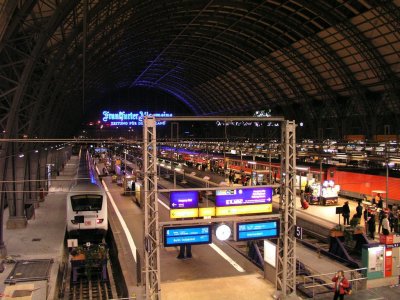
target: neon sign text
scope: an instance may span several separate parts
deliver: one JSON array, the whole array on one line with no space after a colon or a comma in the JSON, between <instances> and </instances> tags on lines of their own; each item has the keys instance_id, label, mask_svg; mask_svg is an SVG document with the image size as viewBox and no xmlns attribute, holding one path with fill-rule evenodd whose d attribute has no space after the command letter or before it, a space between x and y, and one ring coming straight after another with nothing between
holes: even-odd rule
<instances>
[{"instance_id":1,"label":"neon sign text","mask_svg":"<svg viewBox=\"0 0 400 300\"><path fill-rule=\"evenodd\" d=\"M109 122L111 126L132 126L143 125L143 119L145 116L166 117L171 117L174 115L171 113L167 113L165 112L152 114L147 111L131 112L120 111L115 113L108 111L102 111L102 122ZM164 125L167 123L164 121L157 121L157 125Z\"/></svg>"}]
</instances>

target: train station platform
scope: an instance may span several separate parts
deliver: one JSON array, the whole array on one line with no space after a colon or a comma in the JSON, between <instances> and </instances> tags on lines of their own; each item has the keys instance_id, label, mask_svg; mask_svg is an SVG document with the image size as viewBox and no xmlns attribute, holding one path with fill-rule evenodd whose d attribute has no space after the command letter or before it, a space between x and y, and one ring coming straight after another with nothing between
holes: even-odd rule
<instances>
[{"instance_id":1,"label":"train station platform","mask_svg":"<svg viewBox=\"0 0 400 300\"><path fill-rule=\"evenodd\" d=\"M48 193L43 202L37 202L33 217L29 220L26 228L20 229L7 229L6 226L9 214L7 208L4 212L3 226L4 242L7 251L7 255L3 260L2 265L4 269L0 274L0 295L2 300L11 299L30 299L35 300L54 299L58 299L57 283L59 267L63 262L63 256L65 229L66 211L66 194L76 173L78 161L77 157L73 157L67 163L64 168L57 177L52 180Z\"/></svg>"},{"instance_id":2,"label":"train station platform","mask_svg":"<svg viewBox=\"0 0 400 300\"><path fill-rule=\"evenodd\" d=\"M238 299L245 299L249 296L248 291L252 290L252 299L271 299L275 291L274 285L264 279L264 273L226 243L219 242L214 236L212 245L197 245L192 247L192 258L181 260L176 258L179 252L179 247L160 247L161 295L162 299L180 300L193 299L219 299L223 300ZM129 295L134 295L139 299L143 299L143 292L138 281L137 264L144 265L143 258L134 258L128 241L129 237L125 236L120 219L122 218L139 254L143 252L143 213L131 196L124 195L121 187L116 182L112 182L111 176L103 177L103 183L109 192L110 202L114 202L109 207L109 218L115 240L119 248L122 271ZM169 219L169 212L165 204L159 204L159 219L165 221ZM102 169L102 164L98 164L98 169Z\"/></svg>"},{"instance_id":3,"label":"train station platform","mask_svg":"<svg viewBox=\"0 0 400 300\"><path fill-rule=\"evenodd\" d=\"M57 299L57 282L59 266L64 263L63 259L66 209L65 204L66 193L75 174L78 160L73 156L53 182L45 201L38 203L34 217L28 221L28 226L23 229L7 229L5 225L8 218L8 211L4 211L4 241L8 255L3 262L4 270L0 274L0 299L15 299L17 295L28 295L32 300ZM221 242L215 240L214 244L225 252L229 257L233 257L237 264L245 269L244 273L236 271L226 260L222 260L216 252L206 245L196 246L193 250L193 259L183 260L176 259L178 248L161 248L162 277L161 286L163 299L194 299L248 299L250 294L252 299L271 299L275 289L272 283L265 280L261 271L256 268L244 257L238 256L235 250ZM143 247L140 229L143 225L143 215L141 210L132 200L130 196L124 196L121 187L111 181L111 177L105 177L104 181L116 205L134 239L139 253ZM329 273L345 267L298 244L297 255L306 264L317 273ZM137 299L144 299L137 293L139 284L132 261L130 245L125 236L117 219L112 220L120 226L113 232L123 242L119 251L125 260L121 262L130 285L131 291L135 291ZM400 297L400 287L392 286L358 291L345 299L396 299ZM34 269L44 271L40 274L32 273L21 282L17 281ZM16 265L15 261L19 261L22 269L13 270ZM329 299L333 296L329 294L316 299ZM28 280L33 277L38 279L39 275L43 275L43 280ZM169 213L165 210L163 218ZM41 263L39 269L35 263Z\"/></svg>"},{"instance_id":4,"label":"train station platform","mask_svg":"<svg viewBox=\"0 0 400 300\"><path fill-rule=\"evenodd\" d=\"M349 203L350 211L350 217L357 212L356 211L357 201L350 200L342 197L338 197L338 204L334 206L310 205L307 210L302 209L299 196L297 196L296 201L297 215L300 217L306 216L311 217L318 221L318 224L328 228L332 228L336 225L343 224L343 217L336 214L336 207L343 206L346 201L350 202ZM200 178L208 177L210 181L218 184L222 182L226 181L227 177L210 171L205 171L192 167L188 167L184 166L185 174L192 174ZM275 204L279 204L279 195L274 195L273 200ZM362 217L361 225L364 225L364 221ZM378 240L378 235L376 234L376 240Z\"/></svg>"},{"instance_id":5,"label":"train station platform","mask_svg":"<svg viewBox=\"0 0 400 300\"><path fill-rule=\"evenodd\" d=\"M300 202L300 197L296 198L297 217L299 218L311 220L312 223L324 227L328 230L339 224L343 224L343 217L336 214L336 207L341 206L347 201L349 202L350 212L351 216L356 213L357 202L345 198L339 197L338 206L330 206L310 205L307 210L302 209ZM314 275L331 273L341 269L344 270L349 270L349 268L334 260L304 246L300 243L297 243L296 252L297 257ZM349 299L397 299L400 295L400 287L396 285L376 288L365 290L354 291L353 295L345 296ZM225 176L208 171L204 171L189 167L185 168L185 174L193 174L198 177L203 178L206 176L210 178L209 180L215 183L219 183L225 181ZM334 295L329 293L321 295L315 297L315 299L328 299ZM274 195L273 200L276 208L279 201L279 195ZM378 234L375 234L375 240L370 239L370 242L378 242ZM326 283L329 283L331 278L324 278ZM362 218L361 225L364 225L364 221ZM384 297L375 297L380 294ZM378 228L378 223L376 227Z\"/></svg>"}]
</instances>

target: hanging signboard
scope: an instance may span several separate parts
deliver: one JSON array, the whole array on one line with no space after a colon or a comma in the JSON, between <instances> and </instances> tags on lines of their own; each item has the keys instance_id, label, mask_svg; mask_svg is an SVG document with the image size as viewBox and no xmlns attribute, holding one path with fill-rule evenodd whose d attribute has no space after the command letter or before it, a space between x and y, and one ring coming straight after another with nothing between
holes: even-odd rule
<instances>
[{"instance_id":1,"label":"hanging signboard","mask_svg":"<svg viewBox=\"0 0 400 300\"><path fill-rule=\"evenodd\" d=\"M212 243L212 232L211 225L200 225L196 226L191 226L169 227L163 227L164 239L164 246L169 247L189 244L193 245L194 244L208 244Z\"/></svg>"}]
</instances>

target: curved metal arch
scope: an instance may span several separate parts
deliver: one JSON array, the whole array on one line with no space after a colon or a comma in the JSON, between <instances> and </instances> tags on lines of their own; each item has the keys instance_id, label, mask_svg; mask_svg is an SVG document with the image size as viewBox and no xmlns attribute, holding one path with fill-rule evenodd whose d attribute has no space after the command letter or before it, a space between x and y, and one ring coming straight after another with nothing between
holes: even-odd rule
<instances>
[{"instance_id":1,"label":"curved metal arch","mask_svg":"<svg viewBox=\"0 0 400 300\"><path fill-rule=\"evenodd\" d=\"M36 61L39 56L42 49L47 40L49 32L53 32L66 14L71 10L75 4L76 0L74 1L68 1L68 3L63 3L63 5L58 7L57 12L51 17L49 21L46 25L46 29L42 31L38 38L36 43L30 55L30 59L26 63L23 71L21 75L18 88L15 93L13 97L12 106L8 117L6 129L6 133L8 137L12 131L11 128L16 128L15 123L17 120L17 112L20 106L27 88L28 82L31 77Z\"/></svg>"},{"instance_id":2,"label":"curved metal arch","mask_svg":"<svg viewBox=\"0 0 400 300\"><path fill-rule=\"evenodd\" d=\"M321 91L328 90L330 90L330 86L329 88L325 83L325 87L324 84L324 79L321 77L314 74L318 74L315 72L308 72L308 77L312 79L315 78L315 79L311 81L315 81L314 82L315 87ZM307 65L308 68L314 69L314 68L306 59L302 58L300 61L304 64ZM295 57L297 57L297 62L300 60L298 59L300 54L291 57L292 60ZM333 93L331 93L331 97L333 97Z\"/></svg>"},{"instance_id":3,"label":"curved metal arch","mask_svg":"<svg viewBox=\"0 0 400 300\"><path fill-rule=\"evenodd\" d=\"M199 111L193 104L192 106L193 101L186 100L188 97L189 99L188 95L181 90L176 90L174 86L170 86L162 84L161 84L156 87L154 87L169 93L174 96L181 100L182 102L187 103L187 104L197 116ZM145 83L147 82L142 82L139 84L136 85L139 86L143 86L147 87L149 86Z\"/></svg>"},{"instance_id":4,"label":"curved metal arch","mask_svg":"<svg viewBox=\"0 0 400 300\"><path fill-rule=\"evenodd\" d=\"M236 70L232 70L226 77L231 84L234 96L235 94L237 95L235 101L234 99L230 99L234 108L240 110L241 108L240 100L245 100L252 97L250 93L241 87L241 82L244 82L237 76L235 76Z\"/></svg>"},{"instance_id":5,"label":"curved metal arch","mask_svg":"<svg viewBox=\"0 0 400 300\"><path fill-rule=\"evenodd\" d=\"M70 56L74 56L74 53L77 57L79 51L76 47L72 47L75 48L75 52L73 52L66 55L66 52L62 49L61 48L57 55L54 56L54 62L51 64L66 65L65 68L61 68L66 72L70 72L70 67L67 65L70 65L70 61L66 59ZM80 35L79 24L78 25L68 38L67 42L65 43L68 45L72 45L78 37ZM64 76L63 73L58 73L58 76L67 77L67 78L70 76ZM124 10L124 7L121 7L120 12L122 14ZM100 31L103 29L99 27L96 31ZM119 25L123 27L124 23ZM109 19L109 23L113 22ZM102 8L98 8L99 11ZM68 47L67 45L67 50L65 51L68 51ZM64 57L64 59L61 58Z\"/></svg>"},{"instance_id":6,"label":"curved metal arch","mask_svg":"<svg viewBox=\"0 0 400 300\"><path fill-rule=\"evenodd\" d=\"M371 0L376 5L376 10L381 13L383 18L386 15L388 15L392 18L389 20L396 23L392 26L395 28L400 28L400 7L396 6L392 1L387 1L379 2L381 1ZM398 122L400 117L399 118L398 114L400 110L400 105L398 99L400 98L397 86L398 86L398 76L397 78L394 73L390 75L389 82L384 82L385 86L389 89L390 96L385 98L388 98L392 106L397 108L397 113L394 117Z\"/></svg>"},{"instance_id":7,"label":"curved metal arch","mask_svg":"<svg viewBox=\"0 0 400 300\"><path fill-rule=\"evenodd\" d=\"M240 68L240 75L247 79L245 81L249 83L254 95L256 100L260 100L256 103L254 103L255 108L256 107L266 102L265 92L264 94L259 88L259 84L255 82L254 77L256 77L257 76L251 77L250 75L251 73L250 68L251 64L245 64L247 65L242 65ZM259 76L259 74L255 69L255 71Z\"/></svg>"},{"instance_id":8,"label":"curved metal arch","mask_svg":"<svg viewBox=\"0 0 400 300\"><path fill-rule=\"evenodd\" d=\"M167 49L171 44L172 42L167 46L167 48L164 48L156 58L155 60L159 60L157 59L161 56L160 55L164 53L165 49ZM144 73L145 72L147 72L147 71L151 66L154 62L154 59L153 61L145 70L145 71L140 74L142 75L139 75L139 79ZM241 17L238 21L234 22L234 24L233 25L240 21ZM173 43L175 40L174 38ZM226 29L225 30L226 32Z\"/></svg>"},{"instance_id":9,"label":"curved metal arch","mask_svg":"<svg viewBox=\"0 0 400 300\"><path fill-rule=\"evenodd\" d=\"M242 68L244 68L242 64L241 68L232 71L232 73L235 73L236 79L232 79L238 83L237 85L238 89L244 89L249 96L248 98L241 99L237 99L242 103L237 103L241 106L243 105L243 101L249 102L247 104L252 106L255 107L259 105L262 101L264 97L263 96L257 88L257 87L253 79L249 77L248 73L244 72ZM241 107L238 107L239 112L240 111ZM248 91L246 91L247 87Z\"/></svg>"},{"instance_id":10,"label":"curved metal arch","mask_svg":"<svg viewBox=\"0 0 400 300\"><path fill-rule=\"evenodd\" d=\"M31 13L33 8L37 3L40 0L33 0L31 1L26 1L19 7L18 11L18 13L13 15L11 21L6 28L2 37L2 40L0 40L0 54L6 45L8 41L11 37L15 36L23 22L21 20L25 20L27 16ZM14 2L14 6L17 6L12 10L15 10L18 6L17 1L8 1L10 2Z\"/></svg>"},{"instance_id":11,"label":"curved metal arch","mask_svg":"<svg viewBox=\"0 0 400 300\"><path fill-rule=\"evenodd\" d=\"M224 105L224 103L221 103L226 100L229 95L229 99L228 101L225 105L228 106L232 106L233 104L231 100L237 97L229 82L225 80L221 79L221 77L217 77L211 82L207 82L207 83L202 85L201 88L204 89L209 89L211 84L211 86L221 87L221 91L222 89L224 94L225 93L228 95L224 95L219 99L223 101L219 101L217 103L213 103L211 104L208 100L203 98L197 100L201 103L205 103L201 105L201 107L205 106L209 108L209 109L208 113L204 108L203 110L203 114L211 113L216 110L217 110L219 106ZM193 90L197 91L198 87L197 87Z\"/></svg>"},{"instance_id":12,"label":"curved metal arch","mask_svg":"<svg viewBox=\"0 0 400 300\"><path fill-rule=\"evenodd\" d=\"M212 49L211 49L213 56L215 56L216 57L214 61L219 63L222 61L224 61L221 59L226 57L224 55L220 55L219 53ZM195 58L204 60L208 62L208 60L204 59L204 55L196 57ZM229 68L228 68L223 65L219 68L221 69L224 69L225 71L229 71ZM230 62L229 58L225 58L227 59L225 60L227 63ZM208 58L210 57L210 53L207 53L206 56ZM181 53L179 52L175 54L178 56ZM188 57L187 60L192 59L191 57ZM208 70L208 74L209 72L209 70L213 70L213 68L212 68ZM196 64L200 61L196 61L195 64ZM215 70L215 66L216 65L212 66ZM168 71L171 72L172 70ZM205 78L207 78L206 76Z\"/></svg>"},{"instance_id":13,"label":"curved metal arch","mask_svg":"<svg viewBox=\"0 0 400 300\"><path fill-rule=\"evenodd\" d=\"M208 114L218 109L219 106L223 105L223 101L227 99L233 99L236 97L229 85L224 81L219 78L215 78L210 82L208 82L199 86L194 89L197 94L199 88L206 95L208 89L210 89L210 86L215 88L215 90L218 90L220 95L221 95L215 103L210 102L207 97L203 97L197 100L200 102L203 114ZM230 106L233 104L228 100L225 106Z\"/></svg>"},{"instance_id":14,"label":"curved metal arch","mask_svg":"<svg viewBox=\"0 0 400 300\"><path fill-rule=\"evenodd\" d=\"M240 95L240 89L235 89L234 87L236 86L232 86L229 81L229 84L226 84L226 88L229 90L230 90L231 93L236 99L238 94ZM167 84L167 85L171 84L172 85L176 85L177 79L178 78L174 78L170 76L162 81L162 84ZM232 98L231 100L230 98L231 102L230 104L234 105L235 103ZM204 101L208 103L209 101L203 99L203 103ZM198 98L196 102L198 102L201 100L199 99ZM160 83L156 84L159 85Z\"/></svg>"},{"instance_id":15,"label":"curved metal arch","mask_svg":"<svg viewBox=\"0 0 400 300\"><path fill-rule=\"evenodd\" d=\"M57 70L57 66L62 63L61 57L65 55L65 53L62 48L57 54L53 56L55 62L50 64L48 69L43 76L40 81L41 82L38 94L39 94L38 99L41 99L41 102L35 106L33 111L32 116L35 120L40 105L41 107L45 101L46 101L44 95L46 91L46 87L49 83L50 79L54 76L58 76L53 73ZM72 42L79 34L79 26L77 26L68 39ZM94 13L102 10L103 6L97 7L97 6L93 9ZM31 132L32 128L36 128L35 123L31 121L30 126L30 130L27 132ZM43 120L48 120L49 118L47 115ZM121 9L121 13L127 10ZM49 131L45 131L43 134L47 133ZM47 105L50 103L46 103ZM49 104L52 105L52 103Z\"/></svg>"},{"instance_id":16,"label":"curved metal arch","mask_svg":"<svg viewBox=\"0 0 400 300\"><path fill-rule=\"evenodd\" d=\"M215 61L220 61L222 56L223 58L224 56L219 55L219 59ZM215 52L215 55L218 55L218 52L213 51ZM96 64L96 61L93 61L95 62L91 62L94 64ZM177 55L180 55L180 53L177 53ZM225 61L230 61L228 59ZM99 57L99 55L96 56Z\"/></svg>"},{"instance_id":17,"label":"curved metal arch","mask_svg":"<svg viewBox=\"0 0 400 300\"><path fill-rule=\"evenodd\" d=\"M281 36L287 34L288 37L284 45L290 44L305 37L305 32L316 32L313 28L307 26L307 22L302 22L300 27L291 27L286 25L286 20L295 18L292 16L296 15L305 21L309 21L309 19L303 18L302 14L299 14L298 11L288 10L287 9L287 13L272 7L268 4L265 0L261 5L258 5L256 10L252 9L251 13L247 14L241 23L249 23L256 26L259 24L261 19L266 19L263 23L265 24L260 31L261 35L265 28L272 28L276 31L275 35L279 35ZM253 7L261 2L255 2L253 3L247 2L244 11L250 10L249 7L253 4ZM290 32L294 33L298 38L290 37ZM241 26L241 29L245 30L249 27ZM229 16L222 15L222 18L229 18ZM228 14L231 12L229 11L225 11L222 13ZM280 4L280 8L284 7L284 4ZM307 28L303 32L302 28ZM280 25L277 28L276 25ZM278 28L281 27L286 29ZM235 6L237 5L235 2ZM268 21L272 20L272 22Z\"/></svg>"},{"instance_id":18,"label":"curved metal arch","mask_svg":"<svg viewBox=\"0 0 400 300\"><path fill-rule=\"evenodd\" d=\"M288 80L284 81L289 87L292 91L295 96L296 94L298 98L306 100L309 98L307 93L300 84L296 84L297 80L287 68L282 67L279 61L273 59L270 61L264 61L264 63L268 65L280 78L288 78ZM304 106L307 106L307 112L306 116L309 120L311 124L314 124L314 120L317 118L313 108L310 106L309 101L305 101L301 104ZM284 106L289 106L287 100Z\"/></svg>"},{"instance_id":19,"label":"curved metal arch","mask_svg":"<svg viewBox=\"0 0 400 300\"><path fill-rule=\"evenodd\" d=\"M259 64L255 62L247 67L251 68L250 67L259 75L260 83L263 83L263 79L264 80L269 84L263 84L263 88L267 88L273 94L273 98L269 100L269 103L273 106L278 105L279 101L280 102L286 101L285 94L282 88L277 84L266 70L262 68ZM260 61L264 63L264 59L260 59ZM261 85L260 88L262 88Z\"/></svg>"},{"instance_id":20,"label":"curved metal arch","mask_svg":"<svg viewBox=\"0 0 400 300\"><path fill-rule=\"evenodd\" d=\"M303 72L309 77L315 86L315 87L321 91L327 90L331 90L330 87L326 85L325 81L319 74L315 69L314 66L311 65L308 60L304 58L301 54L296 52L296 55L290 55L290 59L296 58L295 60L298 62L302 62L303 64L307 66L307 68L302 68ZM284 21L291 25L290 28L293 27L293 28L300 27L301 24L298 24L298 22L296 22L289 18ZM282 20L282 16L277 13L274 15L273 13L268 15L276 22L280 22L278 21ZM315 70L312 72L306 72L303 70ZM287 52L290 54L294 54L295 52L291 51ZM287 47L284 49L293 49L293 47ZM331 91L331 99L333 96L333 92ZM307 33L312 35L312 32Z\"/></svg>"},{"instance_id":21,"label":"curved metal arch","mask_svg":"<svg viewBox=\"0 0 400 300\"><path fill-rule=\"evenodd\" d=\"M392 75L393 72L387 66L380 54L374 47L354 25L346 18L337 14L328 13L333 9L327 2L322 3L318 6L316 6L314 1L299 0L300 3L311 10L317 11L324 19L328 20L334 26L338 28L343 36L350 41L353 41L352 46L359 51L357 52L365 57L365 62L369 65L372 72L383 82Z\"/></svg>"},{"instance_id":22,"label":"curved metal arch","mask_svg":"<svg viewBox=\"0 0 400 300\"><path fill-rule=\"evenodd\" d=\"M230 90L225 88L223 83L217 80L213 80L212 82L209 82L205 85L200 85L195 88L196 95L200 95L198 101L201 101L203 104L200 105L202 109L202 113L205 114L208 112L211 112L215 110L215 104L212 108L212 104L216 103L218 107L221 102L233 97ZM211 99L209 99L209 94L212 94ZM225 105L230 105L229 101ZM208 84L211 88L207 87Z\"/></svg>"},{"instance_id":23,"label":"curved metal arch","mask_svg":"<svg viewBox=\"0 0 400 300\"><path fill-rule=\"evenodd\" d=\"M234 91L231 86L227 81L222 79L221 76L218 76L206 82L205 83L195 87L195 90L200 89L210 89L210 86L214 87L222 92L218 93L221 95L219 98L220 101L216 102L217 106L222 106L220 105L228 106L232 106L232 99L235 99L237 94L234 93ZM206 113L211 113L217 109L218 108L210 104L210 102L202 98L202 99L197 100L205 104L205 106L209 108L208 112L204 108L203 112ZM227 100L226 103L222 102L226 100Z\"/></svg>"}]
</instances>

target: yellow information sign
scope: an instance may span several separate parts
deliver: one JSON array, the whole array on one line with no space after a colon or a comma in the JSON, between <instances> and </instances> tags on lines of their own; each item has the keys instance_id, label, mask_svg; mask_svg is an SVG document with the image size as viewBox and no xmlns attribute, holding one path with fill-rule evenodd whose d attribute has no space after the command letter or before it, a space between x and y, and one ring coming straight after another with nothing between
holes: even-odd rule
<instances>
[{"instance_id":1,"label":"yellow information sign","mask_svg":"<svg viewBox=\"0 0 400 300\"><path fill-rule=\"evenodd\" d=\"M215 216L215 207L203 207L199 208L199 217L210 217Z\"/></svg>"},{"instance_id":2,"label":"yellow information sign","mask_svg":"<svg viewBox=\"0 0 400 300\"><path fill-rule=\"evenodd\" d=\"M268 213L272 212L272 204L258 204L254 205L246 205L234 206L216 207L216 216L225 216L236 215L247 214L264 213Z\"/></svg>"},{"instance_id":3,"label":"yellow information sign","mask_svg":"<svg viewBox=\"0 0 400 300\"><path fill-rule=\"evenodd\" d=\"M188 208L186 209L171 209L170 212L170 217L171 219L180 218L194 218L199 216L198 208Z\"/></svg>"}]
</instances>

